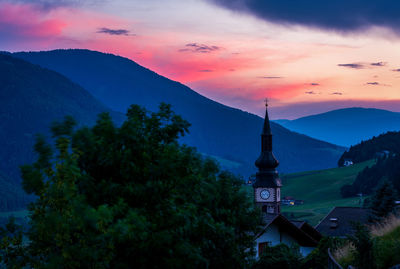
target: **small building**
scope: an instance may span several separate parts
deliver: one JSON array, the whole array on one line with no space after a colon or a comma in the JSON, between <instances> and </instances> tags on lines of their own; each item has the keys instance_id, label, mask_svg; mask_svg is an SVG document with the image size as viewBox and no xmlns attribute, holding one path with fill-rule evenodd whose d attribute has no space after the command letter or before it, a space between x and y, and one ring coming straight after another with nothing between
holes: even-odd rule
<instances>
[{"instance_id":1,"label":"small building","mask_svg":"<svg viewBox=\"0 0 400 269\"><path fill-rule=\"evenodd\" d=\"M319 241L322 237L318 231L303 221L291 221L281 214L281 189L282 183L276 168L279 164L272 152L272 136L267 107L264 121L263 130L261 136L261 153L255 164L258 169L253 185L255 202L261 209L263 213L264 225L262 232L257 235L255 239L256 243L256 259L260 256L267 246L274 246L281 243L289 245L296 244L300 246L300 251L304 257L307 255L317 246ZM293 204L297 201L293 199ZM284 197L287 198L294 198L292 197Z\"/></svg>"},{"instance_id":2,"label":"small building","mask_svg":"<svg viewBox=\"0 0 400 269\"><path fill-rule=\"evenodd\" d=\"M344 238L348 235L354 235L354 223L367 224L369 219L370 211L369 209L357 207L335 207L330 211L324 219L315 227L318 232L325 236L330 236Z\"/></svg>"},{"instance_id":3,"label":"small building","mask_svg":"<svg viewBox=\"0 0 400 269\"><path fill-rule=\"evenodd\" d=\"M347 166L345 167L353 165L353 161L349 159L345 159L347 160L344 160L343 166Z\"/></svg>"},{"instance_id":4,"label":"small building","mask_svg":"<svg viewBox=\"0 0 400 269\"><path fill-rule=\"evenodd\" d=\"M291 197L289 198L291 199L287 199L290 197L283 197L285 198L281 200L281 205L290 205L288 206L300 205L304 204L304 200L298 200Z\"/></svg>"},{"instance_id":5,"label":"small building","mask_svg":"<svg viewBox=\"0 0 400 269\"><path fill-rule=\"evenodd\" d=\"M264 218L265 226L263 230L256 238L256 259L263 253L265 246L274 246L282 243L290 246L296 243L300 248L300 252L303 256L307 256L318 244L319 241L323 236L311 226L303 221L291 221L282 215L266 215Z\"/></svg>"}]
</instances>

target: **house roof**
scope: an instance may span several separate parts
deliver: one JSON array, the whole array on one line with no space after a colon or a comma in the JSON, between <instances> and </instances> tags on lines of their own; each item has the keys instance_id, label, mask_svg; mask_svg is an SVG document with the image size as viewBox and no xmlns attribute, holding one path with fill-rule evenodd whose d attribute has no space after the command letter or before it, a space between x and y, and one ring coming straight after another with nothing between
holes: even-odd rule
<instances>
[{"instance_id":1,"label":"house roof","mask_svg":"<svg viewBox=\"0 0 400 269\"><path fill-rule=\"evenodd\" d=\"M260 237L267 229L270 225L274 224L278 226L280 230L286 232L298 242L300 246L314 247L318 245L318 243L322 236L321 237L320 233L311 226L304 222L294 221L293 222L289 220L281 214L277 215L264 214L264 220L265 226L261 233L258 234L256 238Z\"/></svg>"},{"instance_id":2,"label":"house roof","mask_svg":"<svg viewBox=\"0 0 400 269\"><path fill-rule=\"evenodd\" d=\"M334 207L327 215L315 228L318 231L322 234L328 236L343 237L354 234L353 223L367 224L370 212L368 209L356 207Z\"/></svg>"}]
</instances>

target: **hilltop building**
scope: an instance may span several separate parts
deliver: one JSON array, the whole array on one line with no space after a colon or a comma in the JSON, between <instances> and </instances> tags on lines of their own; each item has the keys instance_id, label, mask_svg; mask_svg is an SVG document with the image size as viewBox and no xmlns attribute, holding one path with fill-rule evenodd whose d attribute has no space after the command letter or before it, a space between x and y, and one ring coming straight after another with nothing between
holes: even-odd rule
<instances>
[{"instance_id":1,"label":"hilltop building","mask_svg":"<svg viewBox=\"0 0 400 269\"><path fill-rule=\"evenodd\" d=\"M255 164L258 169L253 187L255 203L261 208L265 225L263 230L256 238L256 253L257 258L261 255L267 245L272 246L282 243L289 245L296 243L300 246L300 250L303 256L308 255L317 245L322 236L316 229L304 222L300 221L291 221L281 214L281 192L282 182L276 169L279 164L272 151L272 135L268 113L268 105L266 102L266 111L263 128L261 136L261 153Z\"/></svg>"}]
</instances>

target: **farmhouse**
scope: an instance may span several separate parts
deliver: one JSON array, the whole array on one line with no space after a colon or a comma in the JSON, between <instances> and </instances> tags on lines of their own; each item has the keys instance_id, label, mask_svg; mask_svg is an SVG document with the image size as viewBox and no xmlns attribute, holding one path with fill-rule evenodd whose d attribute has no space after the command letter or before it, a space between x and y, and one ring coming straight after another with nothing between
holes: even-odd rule
<instances>
[{"instance_id":1,"label":"farmhouse","mask_svg":"<svg viewBox=\"0 0 400 269\"><path fill-rule=\"evenodd\" d=\"M258 169L255 180L253 184L255 203L262 209L264 222L264 227L261 233L256 236L256 256L259 257L263 252L267 245L272 246L282 243L289 245L296 244L300 245L300 250L303 256L308 255L317 245L322 236L316 229L304 222L295 221L291 221L281 214L281 189L282 183L276 168L279 164L272 152L272 136L267 108L268 104L266 104L266 111L261 139L261 153L255 164Z\"/></svg>"}]
</instances>

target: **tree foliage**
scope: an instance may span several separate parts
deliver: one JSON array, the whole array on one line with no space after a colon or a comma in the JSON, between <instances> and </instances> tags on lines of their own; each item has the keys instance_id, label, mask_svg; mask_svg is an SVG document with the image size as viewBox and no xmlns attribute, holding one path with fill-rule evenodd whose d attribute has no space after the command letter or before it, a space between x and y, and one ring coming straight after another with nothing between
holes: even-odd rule
<instances>
[{"instance_id":1,"label":"tree foliage","mask_svg":"<svg viewBox=\"0 0 400 269\"><path fill-rule=\"evenodd\" d=\"M397 192L394 188L393 183L387 180L383 180L380 184L378 188L376 189L375 193L371 198L367 206L371 208L372 214L370 218L372 222L378 222L384 220L389 214L393 214L396 206L395 201L399 200Z\"/></svg>"},{"instance_id":2,"label":"tree foliage","mask_svg":"<svg viewBox=\"0 0 400 269\"><path fill-rule=\"evenodd\" d=\"M339 248L343 246L346 242L346 240L341 238L333 237L324 237L319 241L318 245L304 260L302 268L307 269L328 269L328 261L329 257L328 254L328 250L329 248L332 252Z\"/></svg>"},{"instance_id":3,"label":"tree foliage","mask_svg":"<svg viewBox=\"0 0 400 269\"><path fill-rule=\"evenodd\" d=\"M302 264L302 257L299 250L299 246L294 246L290 247L284 244L280 244L275 246L267 246L265 250L257 262L254 264L253 269L260 269L264 268L273 269L296 269L301 268Z\"/></svg>"},{"instance_id":4,"label":"tree foliage","mask_svg":"<svg viewBox=\"0 0 400 269\"><path fill-rule=\"evenodd\" d=\"M161 104L158 112L150 113L138 106L131 106L127 113L127 119L120 127L116 127L108 114L100 114L96 125L75 130L75 120L67 117L64 122L52 125L52 131L55 144L54 150L43 138L38 138L35 149L40 156L34 164L22 166L24 190L39 197L30 207L31 220L29 229L26 234L29 243L25 245L22 260L26 265L39 268L231 268L242 268L249 264L253 255L253 235L257 232L261 218L242 186L242 181L231 174L221 171L212 160L202 158L194 149L181 145L176 140L188 131L189 124L171 111L169 104ZM16 254L3 252L4 261L14 261ZM16 249L12 242L3 248ZM14 237L3 234L3 240Z\"/></svg>"},{"instance_id":5,"label":"tree foliage","mask_svg":"<svg viewBox=\"0 0 400 269\"><path fill-rule=\"evenodd\" d=\"M354 196L359 193L368 194L366 195L373 194L375 190L379 185L382 180L386 179L392 183L394 188L398 191L400 191L400 154L395 154L389 156L385 158L379 158L376 163L376 164L371 167L367 167L357 175L356 179L353 183L348 185L344 185L341 189L341 193L343 197L347 198L348 197Z\"/></svg>"},{"instance_id":6,"label":"tree foliage","mask_svg":"<svg viewBox=\"0 0 400 269\"><path fill-rule=\"evenodd\" d=\"M355 234L351 236L348 236L349 241L351 242L354 247L353 256L354 257L353 264L358 268L368 269L372 269L376 268L376 265L373 250L373 240L371 236L370 232L366 226L361 224L355 224Z\"/></svg>"},{"instance_id":7,"label":"tree foliage","mask_svg":"<svg viewBox=\"0 0 400 269\"><path fill-rule=\"evenodd\" d=\"M400 132L387 132L376 137L374 137L366 141L362 141L358 144L350 147L348 151L344 152L338 162L338 166L343 166L345 159L351 159L355 163L363 162L372 159L376 158L376 153L386 150L392 153L400 154Z\"/></svg>"}]
</instances>

